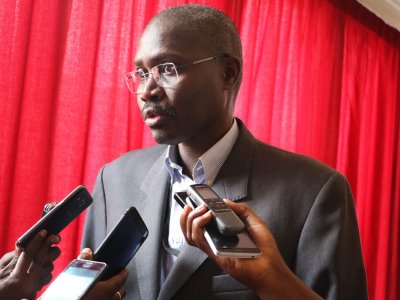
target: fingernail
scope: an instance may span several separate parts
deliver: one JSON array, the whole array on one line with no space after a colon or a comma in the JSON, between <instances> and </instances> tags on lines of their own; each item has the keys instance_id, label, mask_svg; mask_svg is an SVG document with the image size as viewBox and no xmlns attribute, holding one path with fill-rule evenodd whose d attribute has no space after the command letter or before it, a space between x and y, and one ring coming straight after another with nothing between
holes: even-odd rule
<instances>
[{"instance_id":1,"label":"fingernail","mask_svg":"<svg viewBox=\"0 0 400 300\"><path fill-rule=\"evenodd\" d=\"M47 233L47 231L45 230L41 230L39 233L39 234L42 238L46 237Z\"/></svg>"},{"instance_id":2,"label":"fingernail","mask_svg":"<svg viewBox=\"0 0 400 300\"><path fill-rule=\"evenodd\" d=\"M51 236L51 243L54 243L52 244L57 243L60 241L60 238L57 236L53 236L52 238Z\"/></svg>"},{"instance_id":3,"label":"fingernail","mask_svg":"<svg viewBox=\"0 0 400 300\"><path fill-rule=\"evenodd\" d=\"M84 259L88 258L92 256L92 252L91 249L87 248L84 248L79 255L79 258L83 258Z\"/></svg>"},{"instance_id":4,"label":"fingernail","mask_svg":"<svg viewBox=\"0 0 400 300\"><path fill-rule=\"evenodd\" d=\"M207 206L206 204L201 204L198 208L198 210L203 210L208 207Z\"/></svg>"}]
</instances>

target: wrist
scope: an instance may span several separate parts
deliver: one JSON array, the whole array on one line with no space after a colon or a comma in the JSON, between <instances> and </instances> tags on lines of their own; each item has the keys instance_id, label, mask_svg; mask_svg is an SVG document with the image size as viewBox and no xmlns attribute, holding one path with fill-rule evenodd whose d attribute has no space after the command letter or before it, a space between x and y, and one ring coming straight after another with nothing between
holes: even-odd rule
<instances>
[{"instance_id":1,"label":"wrist","mask_svg":"<svg viewBox=\"0 0 400 300\"><path fill-rule=\"evenodd\" d=\"M271 263L269 271L265 273L265 277L259 282L258 286L255 290L260 299L276 300L281 299L289 300L310 299L323 299L311 289L305 285L289 268L283 260L273 263Z\"/></svg>"},{"instance_id":2,"label":"wrist","mask_svg":"<svg viewBox=\"0 0 400 300\"><path fill-rule=\"evenodd\" d=\"M278 264L270 263L268 269L267 267L264 273L260 278L255 290L257 295L262 299L279 299L278 295L281 288L282 282L286 282L287 280L281 266Z\"/></svg>"}]
</instances>

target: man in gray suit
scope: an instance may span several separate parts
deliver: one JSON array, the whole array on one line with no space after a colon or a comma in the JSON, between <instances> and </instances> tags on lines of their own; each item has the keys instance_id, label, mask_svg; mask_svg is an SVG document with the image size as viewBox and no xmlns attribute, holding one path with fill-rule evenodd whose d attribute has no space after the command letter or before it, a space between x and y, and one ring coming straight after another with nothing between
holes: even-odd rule
<instances>
[{"instance_id":1,"label":"man in gray suit","mask_svg":"<svg viewBox=\"0 0 400 300\"><path fill-rule=\"evenodd\" d=\"M242 58L240 37L231 20L223 13L213 8L197 5L184 5L170 8L161 12L150 21L143 34L135 58L135 70L127 74L126 78L130 92L135 93L145 123L150 129L154 138L160 145L128 153L101 169L93 193L94 203L88 211L82 245L95 250L129 205L135 206L142 216L149 230L149 236L127 267L129 274L125 287L126 271L96 285L91 296L101 294L103 298L152 299L255 299L262 297L320 299L367 299L365 273L353 200L348 183L341 174L317 161L267 145L255 139L242 122L233 116L235 101L242 77ZM229 204L246 222L248 229L263 251L262 257L254 260L232 259L220 259L212 255L199 234L208 217L203 207L193 211L188 208L182 209L171 199L174 192L184 190L192 183L208 183L222 197L247 204ZM245 278L258 278L256 273L258 269L267 270L271 276L260 276L263 283L249 281ZM185 232L183 236L180 224L180 216ZM268 287L266 291L258 289L262 285Z\"/></svg>"}]
</instances>

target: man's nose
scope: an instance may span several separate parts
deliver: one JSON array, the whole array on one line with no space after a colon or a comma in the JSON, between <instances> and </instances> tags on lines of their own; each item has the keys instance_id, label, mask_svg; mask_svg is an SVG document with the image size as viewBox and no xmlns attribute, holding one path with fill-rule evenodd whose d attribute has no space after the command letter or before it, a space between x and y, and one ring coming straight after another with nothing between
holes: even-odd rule
<instances>
[{"instance_id":1,"label":"man's nose","mask_svg":"<svg viewBox=\"0 0 400 300\"><path fill-rule=\"evenodd\" d=\"M161 95L162 92L163 94L163 89L158 85L152 74L150 74L148 79L145 84L143 88L143 90L140 96L143 101L147 101L151 100L154 101L158 99Z\"/></svg>"}]
</instances>

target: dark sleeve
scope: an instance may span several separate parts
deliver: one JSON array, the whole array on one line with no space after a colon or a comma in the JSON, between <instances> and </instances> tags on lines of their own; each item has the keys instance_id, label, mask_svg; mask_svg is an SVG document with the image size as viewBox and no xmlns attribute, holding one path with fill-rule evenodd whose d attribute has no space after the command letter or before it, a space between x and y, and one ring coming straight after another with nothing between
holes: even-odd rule
<instances>
[{"instance_id":1,"label":"dark sleeve","mask_svg":"<svg viewBox=\"0 0 400 300\"><path fill-rule=\"evenodd\" d=\"M103 182L103 178L104 166L99 173L96 180L92 195L94 201L88 209L85 221L82 238L81 245L81 249L86 248L91 248L94 252L96 249L106 236L107 221L106 214L106 201Z\"/></svg>"},{"instance_id":2,"label":"dark sleeve","mask_svg":"<svg viewBox=\"0 0 400 300\"><path fill-rule=\"evenodd\" d=\"M300 236L296 257L295 272L304 282L325 299L368 299L367 292L366 277L361 248L360 239L353 198L347 180L340 174L335 172L322 187L308 215Z\"/></svg>"}]
</instances>

